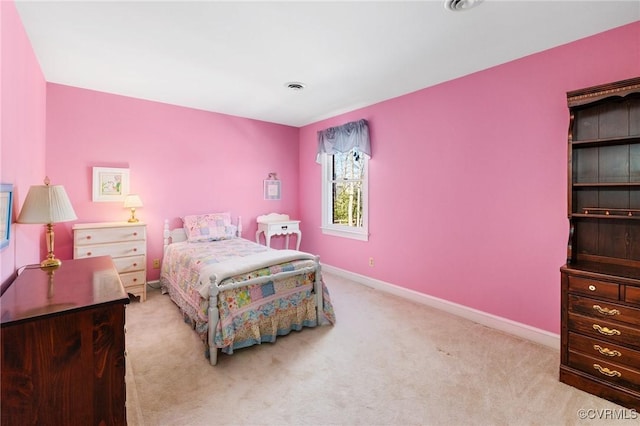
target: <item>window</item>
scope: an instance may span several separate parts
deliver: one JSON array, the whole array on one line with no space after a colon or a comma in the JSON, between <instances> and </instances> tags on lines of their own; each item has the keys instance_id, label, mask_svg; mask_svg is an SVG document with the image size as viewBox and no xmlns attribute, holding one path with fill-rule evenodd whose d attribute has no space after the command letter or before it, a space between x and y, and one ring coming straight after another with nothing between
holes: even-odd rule
<instances>
[{"instance_id":1,"label":"window","mask_svg":"<svg viewBox=\"0 0 640 426\"><path fill-rule=\"evenodd\" d=\"M366 241L368 240L368 161L371 156L368 122L364 118L356 121L318 131L318 147L316 161L322 165L322 229L324 234L334 235Z\"/></svg>"},{"instance_id":2,"label":"window","mask_svg":"<svg viewBox=\"0 0 640 426\"><path fill-rule=\"evenodd\" d=\"M321 155L321 159L323 170L322 201L322 227L323 233L366 241L368 237L368 186L367 182L368 168L368 156L362 153L355 147L345 153L335 152L331 154L325 153Z\"/></svg>"}]
</instances>

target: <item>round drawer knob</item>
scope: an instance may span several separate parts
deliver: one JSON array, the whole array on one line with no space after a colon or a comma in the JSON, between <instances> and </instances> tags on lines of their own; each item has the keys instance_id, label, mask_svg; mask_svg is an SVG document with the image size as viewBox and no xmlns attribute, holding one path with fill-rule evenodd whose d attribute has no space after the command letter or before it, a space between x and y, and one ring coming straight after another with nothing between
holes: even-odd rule
<instances>
[{"instance_id":1,"label":"round drawer knob","mask_svg":"<svg viewBox=\"0 0 640 426\"><path fill-rule=\"evenodd\" d=\"M136 252L137 250L137 248L134 248L133 251Z\"/></svg>"},{"instance_id":2,"label":"round drawer knob","mask_svg":"<svg viewBox=\"0 0 640 426\"><path fill-rule=\"evenodd\" d=\"M136 282L137 280L137 278L135 278L134 277L133 282Z\"/></svg>"},{"instance_id":3,"label":"round drawer knob","mask_svg":"<svg viewBox=\"0 0 640 426\"><path fill-rule=\"evenodd\" d=\"M136 267L139 265L136 263L135 263L131 266Z\"/></svg>"},{"instance_id":4,"label":"round drawer knob","mask_svg":"<svg viewBox=\"0 0 640 426\"><path fill-rule=\"evenodd\" d=\"M87 256L91 256L92 254L92 252L87 252Z\"/></svg>"},{"instance_id":5,"label":"round drawer knob","mask_svg":"<svg viewBox=\"0 0 640 426\"><path fill-rule=\"evenodd\" d=\"M597 288L593 285L589 285L588 289L591 291L595 291L596 289Z\"/></svg>"},{"instance_id":6,"label":"round drawer knob","mask_svg":"<svg viewBox=\"0 0 640 426\"><path fill-rule=\"evenodd\" d=\"M90 235L85 238L89 240L92 238Z\"/></svg>"},{"instance_id":7,"label":"round drawer knob","mask_svg":"<svg viewBox=\"0 0 640 426\"><path fill-rule=\"evenodd\" d=\"M136 236L139 234L136 232L134 232L133 235Z\"/></svg>"}]
</instances>

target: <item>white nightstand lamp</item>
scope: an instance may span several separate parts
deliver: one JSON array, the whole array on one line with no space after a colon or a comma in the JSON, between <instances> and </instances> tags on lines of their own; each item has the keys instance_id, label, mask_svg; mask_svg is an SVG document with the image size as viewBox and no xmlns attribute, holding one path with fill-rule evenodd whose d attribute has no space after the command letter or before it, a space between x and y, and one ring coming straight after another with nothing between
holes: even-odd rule
<instances>
[{"instance_id":1,"label":"white nightstand lamp","mask_svg":"<svg viewBox=\"0 0 640 426\"><path fill-rule=\"evenodd\" d=\"M140 220L135 217L135 209L143 206L140 196L136 194L130 194L126 196L124 203L124 208L131 208L131 216L128 220L129 223L134 223Z\"/></svg>"},{"instance_id":2,"label":"white nightstand lamp","mask_svg":"<svg viewBox=\"0 0 640 426\"><path fill-rule=\"evenodd\" d=\"M296 220L290 220L288 215L275 213L271 213L267 215L258 216L257 220L258 228L256 235L256 242L260 243L260 234L264 232L266 246L270 246L271 237L275 235L285 235L286 239L286 248L289 249L289 236L294 234L297 235L296 244L296 250L299 250L301 239L301 232L299 228L300 221Z\"/></svg>"}]
</instances>

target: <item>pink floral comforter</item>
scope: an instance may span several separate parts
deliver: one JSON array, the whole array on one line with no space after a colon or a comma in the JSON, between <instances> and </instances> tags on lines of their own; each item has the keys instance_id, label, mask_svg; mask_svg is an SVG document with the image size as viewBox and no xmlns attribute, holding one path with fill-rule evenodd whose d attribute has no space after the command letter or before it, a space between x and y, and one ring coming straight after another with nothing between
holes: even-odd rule
<instances>
[{"instance_id":1,"label":"pink floral comforter","mask_svg":"<svg viewBox=\"0 0 640 426\"><path fill-rule=\"evenodd\" d=\"M259 277L266 277L258 283L221 291L217 298L219 317L214 339L216 347L229 354L237 349L265 342L274 342L277 336L287 334L291 331L317 326L316 299L314 292L314 283L316 278L315 261L303 252L302 258L279 263L240 273L225 279L220 284L224 286ZM208 339L208 310L209 304L208 289L211 285L208 274L217 267L240 263L259 257L264 257L264 252L272 249L242 238L207 242L182 242L169 245L164 255L161 273L162 288L180 308L186 321L190 323L206 344ZM328 291L322 281L323 297L322 313L328 322L334 323L335 317ZM298 271L283 278L269 279L268 277L277 273Z\"/></svg>"}]
</instances>

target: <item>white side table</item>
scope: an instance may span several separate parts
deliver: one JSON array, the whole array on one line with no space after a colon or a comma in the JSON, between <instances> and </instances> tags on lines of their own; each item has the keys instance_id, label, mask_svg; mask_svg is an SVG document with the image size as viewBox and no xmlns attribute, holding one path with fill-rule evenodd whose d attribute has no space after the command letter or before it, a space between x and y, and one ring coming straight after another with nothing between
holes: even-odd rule
<instances>
[{"instance_id":1,"label":"white side table","mask_svg":"<svg viewBox=\"0 0 640 426\"><path fill-rule=\"evenodd\" d=\"M296 250L299 250L301 239L301 232L299 228L300 221L296 220L290 220L288 215L284 214L271 213L267 215L258 216L257 220L258 228L256 235L256 242L260 244L260 234L263 233L265 237L265 243L269 248L271 237L275 235L285 235L286 248L289 249L289 236L294 234L297 235L296 242Z\"/></svg>"}]
</instances>

